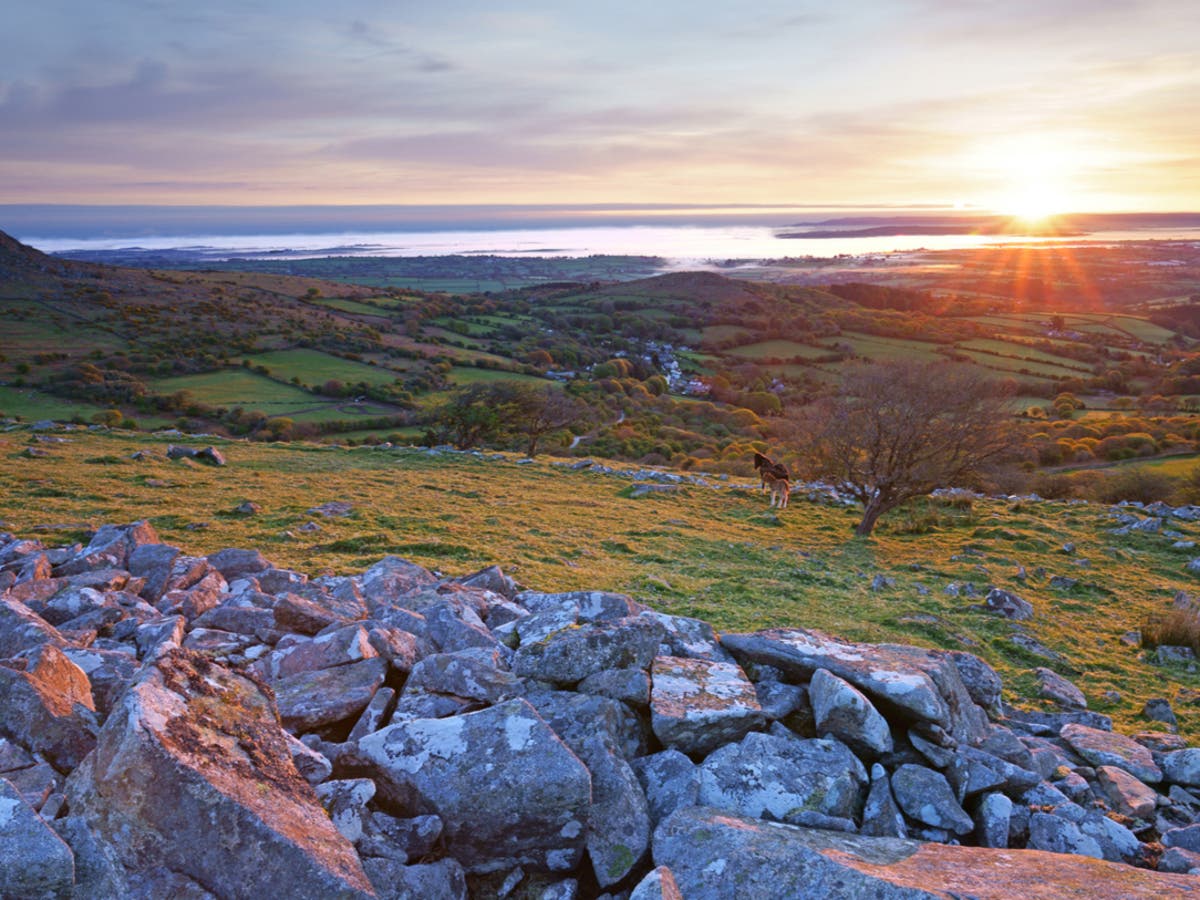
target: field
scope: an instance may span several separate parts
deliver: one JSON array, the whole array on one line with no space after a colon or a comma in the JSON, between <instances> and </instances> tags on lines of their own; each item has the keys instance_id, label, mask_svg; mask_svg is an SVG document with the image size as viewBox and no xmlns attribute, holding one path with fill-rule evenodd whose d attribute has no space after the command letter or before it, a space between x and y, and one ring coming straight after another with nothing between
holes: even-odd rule
<instances>
[{"instance_id":1,"label":"field","mask_svg":"<svg viewBox=\"0 0 1200 900\"><path fill-rule=\"evenodd\" d=\"M293 350L277 351L247 357L252 365L261 365L267 367L273 376L287 380L297 377L301 383L309 385L320 385L330 380L337 380L349 385L363 382L369 385L391 384L398 374L383 367L369 365L308 349Z\"/></svg>"},{"instance_id":2,"label":"field","mask_svg":"<svg viewBox=\"0 0 1200 900\"><path fill-rule=\"evenodd\" d=\"M1094 710L1111 715L1126 731L1149 727L1139 714L1147 698L1172 698L1185 736L1200 739L1200 710L1175 700L1178 690L1200 688L1200 677L1179 667L1156 668L1121 638L1169 605L1177 590L1196 591L1196 578L1183 568L1189 558L1159 534L1114 536L1108 507L980 500L965 510L931 504L893 514L869 541L851 537L856 512L796 495L789 510L773 515L754 482L735 479L632 498L629 479L566 469L545 458L526 466L505 455L435 454L413 449L339 449L302 444L221 443L230 466L216 469L165 460L166 438L130 433L66 435L68 443L40 445L50 456L27 458L31 434L18 430L0 435L0 486L6 498L5 529L53 544L82 539L88 527L149 517L164 540L199 555L229 546L260 548L273 561L311 574L356 572L387 554L396 554L454 576L496 563L532 589L601 589L625 591L659 610L708 619L725 632L785 625L818 628L852 639L966 649L987 659L1004 674L1009 700L1037 706L1032 668L1047 664L1080 684ZM981 592L990 584L1014 591L1034 604L1035 617L1018 627L979 609L980 600L961 595L968 583ZM335 498L354 505L350 517L328 520L307 510ZM1019 630L1063 658L1052 661L1010 641ZM247 499L264 507L257 517L237 516L232 510ZM1200 538L1200 525L1173 523L1186 537ZM1055 575L1078 580L1070 589L1050 586ZM135 462L131 455L148 448L153 457ZM298 531L313 520L320 531Z\"/></svg>"}]
</instances>

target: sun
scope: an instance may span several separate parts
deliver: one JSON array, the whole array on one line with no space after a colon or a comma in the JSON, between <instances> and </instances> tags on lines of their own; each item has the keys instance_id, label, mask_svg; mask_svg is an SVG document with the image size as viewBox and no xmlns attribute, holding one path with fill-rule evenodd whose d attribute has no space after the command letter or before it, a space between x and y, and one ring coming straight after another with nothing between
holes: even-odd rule
<instances>
[{"instance_id":1,"label":"sun","mask_svg":"<svg viewBox=\"0 0 1200 900\"><path fill-rule=\"evenodd\" d=\"M992 143L974 157L975 169L993 185L988 206L996 212L1029 225L1039 225L1056 216L1072 212L1072 185L1076 175L1076 157L1063 142L1056 142L1045 136L1025 136Z\"/></svg>"},{"instance_id":2,"label":"sun","mask_svg":"<svg viewBox=\"0 0 1200 900\"><path fill-rule=\"evenodd\" d=\"M1069 211L1068 199L1064 191L1054 185L1040 182L1015 185L1001 197L996 211L1028 224L1038 224Z\"/></svg>"}]
</instances>

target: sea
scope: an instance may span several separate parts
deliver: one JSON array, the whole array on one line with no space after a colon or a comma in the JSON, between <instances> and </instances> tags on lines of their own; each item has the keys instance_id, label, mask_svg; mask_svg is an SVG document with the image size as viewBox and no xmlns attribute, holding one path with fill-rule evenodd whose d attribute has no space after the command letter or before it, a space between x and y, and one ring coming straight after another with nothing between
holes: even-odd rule
<instances>
[{"instance_id":1,"label":"sea","mask_svg":"<svg viewBox=\"0 0 1200 900\"><path fill-rule=\"evenodd\" d=\"M1108 215L1076 220L1064 236L928 232L964 219L958 212L830 210L704 212L602 211L583 216L541 211L512 214L444 214L360 212L356 221L353 208L338 208L336 215L320 208L289 208L273 217L259 209L185 214L178 209L114 207L106 220L103 208L89 207L74 219L57 207L57 215L18 214L15 228L8 222L15 207L0 208L0 228L41 251L68 255L108 250L152 254L170 251L200 260L467 255L562 257L621 255L662 257L671 266L742 260L857 257L926 250L948 250L1018 244L1118 242L1136 240L1200 241L1200 214Z\"/></svg>"}]
</instances>

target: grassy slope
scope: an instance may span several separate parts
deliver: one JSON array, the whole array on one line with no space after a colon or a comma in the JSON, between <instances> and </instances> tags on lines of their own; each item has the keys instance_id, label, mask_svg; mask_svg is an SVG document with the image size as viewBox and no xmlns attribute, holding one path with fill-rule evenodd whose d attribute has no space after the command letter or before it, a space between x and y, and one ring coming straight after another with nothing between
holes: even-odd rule
<instances>
[{"instance_id":1,"label":"grassy slope","mask_svg":"<svg viewBox=\"0 0 1200 900\"><path fill-rule=\"evenodd\" d=\"M1011 624L973 608L978 601L945 594L948 581L1011 588L1033 604L1037 614L1024 630L1071 661L1068 665L1049 664L1077 682L1096 708L1128 728L1152 727L1138 715L1146 699L1200 686L1196 674L1148 666L1119 637L1168 605L1176 590L1195 590L1197 580L1182 568L1189 556L1170 550L1171 539L1156 535L1112 536L1107 508L1047 503L1015 507L999 501L982 501L966 512L941 509L899 515L869 541L851 539L854 512L794 497L792 506L776 519L749 481L631 499L628 480L556 467L547 460L518 466L512 458L438 455L410 449L349 451L303 445L224 444L230 467L216 470L165 460L166 439L134 434L71 434L69 443L44 445L48 458L27 458L28 432L0 434L0 489L5 497L4 528L55 543L81 539L87 526L149 517L164 539L198 555L228 546L257 547L274 560L310 573L356 571L391 552L454 575L497 562L528 586L545 590L597 588L625 591L661 610L706 618L723 631L782 626L814 627L855 639L970 649L1000 668L1012 700L1035 690L1031 667L1048 663L1010 644ZM349 500L356 510L348 519L322 519L305 511L329 500ZM1175 703L1184 734L1200 739L1200 711ZM243 499L260 503L264 513L247 519L231 512ZM1080 585L1065 593L1048 585L1056 573L1077 578ZM132 461L131 453L149 447L157 453L152 460ZM881 573L895 585L875 592L870 584ZM299 532L300 524L318 520L320 532ZM1113 689L1122 701L1107 704L1100 695ZM1195 537L1200 526L1182 525L1179 530ZM1018 565L1029 572L1024 584L1017 579ZM1067 540L1077 545L1070 555L1060 549Z\"/></svg>"}]
</instances>

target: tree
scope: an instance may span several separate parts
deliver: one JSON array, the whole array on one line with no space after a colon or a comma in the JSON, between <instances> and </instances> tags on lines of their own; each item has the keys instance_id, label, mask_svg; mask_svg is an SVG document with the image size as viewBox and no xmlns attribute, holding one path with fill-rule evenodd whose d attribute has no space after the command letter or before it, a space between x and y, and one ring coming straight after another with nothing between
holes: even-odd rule
<instances>
[{"instance_id":1,"label":"tree","mask_svg":"<svg viewBox=\"0 0 1200 900\"><path fill-rule=\"evenodd\" d=\"M513 427L527 438L526 453L530 458L536 455L538 443L546 435L564 428L581 419L586 414L586 406L554 385L535 387L521 385L515 396Z\"/></svg>"},{"instance_id":2,"label":"tree","mask_svg":"<svg viewBox=\"0 0 1200 900\"><path fill-rule=\"evenodd\" d=\"M863 503L864 512L855 534L870 536L881 514L941 487L957 486L1015 445L1006 392L979 369L952 362L919 363L899 361L857 365L846 371L839 394L817 403L799 418L807 475L832 480L839 489Z\"/></svg>"}]
</instances>

